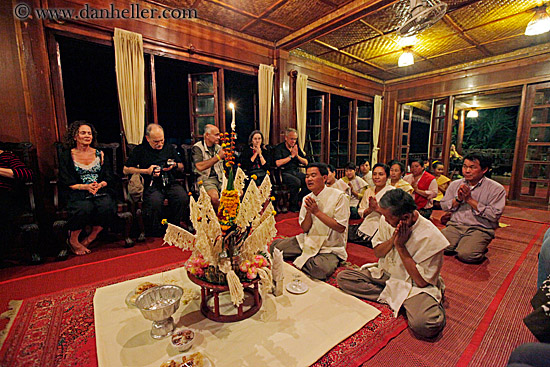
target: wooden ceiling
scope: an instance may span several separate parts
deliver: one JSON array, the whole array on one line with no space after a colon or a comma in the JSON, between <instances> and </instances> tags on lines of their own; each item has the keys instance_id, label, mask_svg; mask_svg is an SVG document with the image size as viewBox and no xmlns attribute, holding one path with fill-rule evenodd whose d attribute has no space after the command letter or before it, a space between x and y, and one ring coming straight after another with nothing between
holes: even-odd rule
<instances>
[{"instance_id":1,"label":"wooden ceiling","mask_svg":"<svg viewBox=\"0 0 550 367\"><path fill-rule=\"evenodd\" d=\"M441 0L448 4L447 14L434 25L417 36L418 40L412 49L415 60L414 66L397 67L398 59L402 52L397 31L409 15L410 0L193 0L148 0L157 4L172 7L197 9L198 19L273 43L276 47L341 68L386 81L427 73L431 73L476 64L525 57L535 52L550 52L550 33L537 36L524 36L524 30L534 13L534 8L546 0Z\"/></svg>"}]
</instances>

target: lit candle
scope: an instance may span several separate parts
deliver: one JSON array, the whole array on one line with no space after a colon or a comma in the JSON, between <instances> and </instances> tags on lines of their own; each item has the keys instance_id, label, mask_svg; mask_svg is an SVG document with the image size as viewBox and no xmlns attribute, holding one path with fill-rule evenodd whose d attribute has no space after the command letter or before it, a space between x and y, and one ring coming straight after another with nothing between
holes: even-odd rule
<instances>
[{"instance_id":1,"label":"lit candle","mask_svg":"<svg viewBox=\"0 0 550 367\"><path fill-rule=\"evenodd\" d=\"M235 105L233 103L229 103L229 107L232 111L232 117L231 128L234 132L236 127L235 118Z\"/></svg>"}]
</instances>

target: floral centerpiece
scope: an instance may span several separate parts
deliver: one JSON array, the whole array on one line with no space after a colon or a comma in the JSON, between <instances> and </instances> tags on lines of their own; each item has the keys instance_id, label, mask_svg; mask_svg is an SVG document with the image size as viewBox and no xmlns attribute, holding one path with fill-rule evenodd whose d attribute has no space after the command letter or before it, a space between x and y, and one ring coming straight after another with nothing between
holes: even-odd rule
<instances>
[{"instance_id":1,"label":"floral centerpiece","mask_svg":"<svg viewBox=\"0 0 550 367\"><path fill-rule=\"evenodd\" d=\"M245 193L243 193L246 177L245 173L235 164L234 149L235 133L221 135L222 147L225 151L224 169L225 173L218 212L214 211L210 197L202 186L197 200L190 198L190 217L197 234L192 234L177 226L169 223L164 239L165 243L193 252L185 266L189 273L202 280L210 283L228 285L233 303L236 307L244 301L244 294L242 282L252 281L259 278L261 294L272 289L271 265L267 247L276 234L274 214L276 214L271 202L271 184L268 174L258 187L253 176Z\"/></svg>"}]
</instances>

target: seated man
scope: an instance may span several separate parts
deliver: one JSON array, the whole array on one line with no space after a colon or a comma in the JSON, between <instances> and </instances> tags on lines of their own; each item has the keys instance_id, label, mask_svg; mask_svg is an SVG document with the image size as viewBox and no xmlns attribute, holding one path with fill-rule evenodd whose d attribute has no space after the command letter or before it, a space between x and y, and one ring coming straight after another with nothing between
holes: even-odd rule
<instances>
[{"instance_id":1,"label":"seated man","mask_svg":"<svg viewBox=\"0 0 550 367\"><path fill-rule=\"evenodd\" d=\"M305 197L300 211L299 222L301 227L304 232L294 237L283 239L278 239L273 242L270 248L271 254L276 247L282 251L285 259L295 258L294 265L316 279L324 280L332 274L339 264L339 259L347 260L346 243L346 233L349 217L349 201L346 195L340 190L324 186L328 173L326 165L322 163L313 163L307 166L306 181L311 193Z\"/></svg>"},{"instance_id":2,"label":"seated man","mask_svg":"<svg viewBox=\"0 0 550 367\"><path fill-rule=\"evenodd\" d=\"M358 212L358 206L362 199L368 186L367 182L360 177L356 176L356 165L352 162L348 162L345 166L345 176L339 180L348 185L350 189L350 203L351 219L357 219L361 218Z\"/></svg>"},{"instance_id":3,"label":"seated man","mask_svg":"<svg viewBox=\"0 0 550 367\"><path fill-rule=\"evenodd\" d=\"M133 149L123 169L124 174L140 173L144 179L143 203L145 216L147 217L148 230L152 236L163 236L163 229L161 224L163 201L168 198L170 212L169 221L178 225L184 218L184 209L188 207L188 196L182 186L175 182L174 170L183 170L183 165L176 149L170 144L165 144L163 128L157 124L148 124L145 134L146 141Z\"/></svg>"},{"instance_id":4,"label":"seated man","mask_svg":"<svg viewBox=\"0 0 550 367\"><path fill-rule=\"evenodd\" d=\"M214 125L209 124L205 126L203 141L196 142L192 149L192 156L194 164L194 171L200 175L198 179L202 184L210 197L214 208L217 213L220 194L224 173L223 160L225 157L225 152L219 144L220 134L218 127Z\"/></svg>"},{"instance_id":5,"label":"seated man","mask_svg":"<svg viewBox=\"0 0 550 367\"><path fill-rule=\"evenodd\" d=\"M296 129L288 128L285 132L285 142L278 144L272 151L273 160L278 168L282 168L282 177L283 183L289 187L290 193L290 211L297 212L300 210L300 203L303 197L308 193L305 181L305 175L299 171L299 164L307 166L308 162L303 151L298 147L297 140L298 137Z\"/></svg>"},{"instance_id":6,"label":"seated man","mask_svg":"<svg viewBox=\"0 0 550 367\"><path fill-rule=\"evenodd\" d=\"M456 254L458 259L467 263L478 263L483 261L489 244L495 235L495 230L498 226L498 222L506 204L506 191L502 185L484 176L491 166L491 159L481 154L473 153L465 156L462 169L464 178L451 182L440 204L442 209L450 213L450 220L442 231L450 243L445 254L452 255Z\"/></svg>"},{"instance_id":7,"label":"seated man","mask_svg":"<svg viewBox=\"0 0 550 367\"><path fill-rule=\"evenodd\" d=\"M373 239L374 253L379 259L377 264L364 265L360 270L345 270L338 274L337 279L338 285L344 292L373 301L387 303L396 315L403 306L406 313L409 326L414 333L424 338L432 338L437 336L446 324L445 312L441 304L443 283L440 279L440 272L443 262L443 252L449 242L431 222L420 215L413 198L401 189L394 189L384 194L379 203L380 210L383 215L380 221L379 229Z\"/></svg>"}]
</instances>

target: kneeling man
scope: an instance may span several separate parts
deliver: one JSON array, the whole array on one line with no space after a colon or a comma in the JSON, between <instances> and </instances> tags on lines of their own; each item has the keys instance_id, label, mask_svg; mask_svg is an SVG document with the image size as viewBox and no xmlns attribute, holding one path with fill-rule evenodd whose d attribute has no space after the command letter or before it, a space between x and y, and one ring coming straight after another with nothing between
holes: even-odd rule
<instances>
[{"instance_id":1,"label":"kneeling man","mask_svg":"<svg viewBox=\"0 0 550 367\"><path fill-rule=\"evenodd\" d=\"M346 194L340 190L325 186L328 173L327 166L322 163L312 163L307 166L306 177L306 184L311 193L304 198L299 215L299 222L304 233L291 238L274 240L270 249L272 253L275 247L282 251L285 259L294 259L294 265L312 277L321 280L327 279L336 269L340 260L347 260L346 243L346 234L350 213L349 200Z\"/></svg>"},{"instance_id":2,"label":"kneeling man","mask_svg":"<svg viewBox=\"0 0 550 367\"><path fill-rule=\"evenodd\" d=\"M446 255L455 255L461 261L467 263L479 263L483 261L489 244L495 236L495 230L499 225L499 219L503 212L506 201L506 192L503 186L497 182L485 176L491 167L491 158L481 154L472 153L465 156L462 169L464 178L451 182L441 202L441 208L450 214L450 220L442 232L451 244L446 250Z\"/></svg>"},{"instance_id":3,"label":"kneeling man","mask_svg":"<svg viewBox=\"0 0 550 367\"><path fill-rule=\"evenodd\" d=\"M366 264L359 270L346 270L339 273L337 279L339 287L345 292L365 299L387 303L396 315L402 307L405 310L410 327L416 335L425 338L435 338L446 324L445 312L441 303L444 285L440 277L440 272L443 262L443 251L449 244L447 240L431 222L420 215L413 198L400 188L385 193L379 203L380 211L383 215L380 221L379 229L372 241L375 255L380 259L377 264Z\"/></svg>"}]
</instances>

